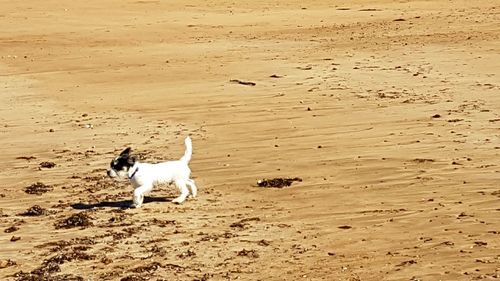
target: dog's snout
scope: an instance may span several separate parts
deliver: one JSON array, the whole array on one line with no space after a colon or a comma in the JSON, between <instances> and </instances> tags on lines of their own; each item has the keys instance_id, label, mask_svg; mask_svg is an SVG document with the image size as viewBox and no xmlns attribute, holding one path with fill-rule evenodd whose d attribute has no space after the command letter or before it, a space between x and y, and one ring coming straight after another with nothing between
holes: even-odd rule
<instances>
[{"instance_id":1,"label":"dog's snout","mask_svg":"<svg viewBox=\"0 0 500 281\"><path fill-rule=\"evenodd\" d=\"M113 178L114 176L115 178L115 173L111 170L107 170L107 174L108 176Z\"/></svg>"}]
</instances>

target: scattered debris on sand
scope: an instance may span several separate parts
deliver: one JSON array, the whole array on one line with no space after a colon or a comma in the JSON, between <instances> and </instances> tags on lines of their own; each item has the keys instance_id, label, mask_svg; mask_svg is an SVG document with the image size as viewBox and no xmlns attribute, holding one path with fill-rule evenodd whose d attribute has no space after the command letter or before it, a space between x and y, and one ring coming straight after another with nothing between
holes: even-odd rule
<instances>
[{"instance_id":1,"label":"scattered debris on sand","mask_svg":"<svg viewBox=\"0 0 500 281\"><path fill-rule=\"evenodd\" d=\"M25 211L26 212L19 214L22 216L41 216L47 214L47 210L38 205L34 205Z\"/></svg>"},{"instance_id":2,"label":"scattered debris on sand","mask_svg":"<svg viewBox=\"0 0 500 281\"><path fill-rule=\"evenodd\" d=\"M232 228L247 229L249 226L249 222L254 221L260 221L260 218L258 217L253 217L251 218L246 218L239 221L231 224L230 227Z\"/></svg>"},{"instance_id":3,"label":"scattered debris on sand","mask_svg":"<svg viewBox=\"0 0 500 281\"><path fill-rule=\"evenodd\" d=\"M15 158L18 159L29 161L36 159L36 157L32 156L20 156L18 157Z\"/></svg>"},{"instance_id":4,"label":"scattered debris on sand","mask_svg":"<svg viewBox=\"0 0 500 281\"><path fill-rule=\"evenodd\" d=\"M378 11L382 11L381 9L373 8L362 8L364 9L359 9L359 11L370 12Z\"/></svg>"},{"instance_id":5,"label":"scattered debris on sand","mask_svg":"<svg viewBox=\"0 0 500 281\"><path fill-rule=\"evenodd\" d=\"M412 161L418 163L431 163L436 161L434 159L422 158L416 158Z\"/></svg>"},{"instance_id":6,"label":"scattered debris on sand","mask_svg":"<svg viewBox=\"0 0 500 281\"><path fill-rule=\"evenodd\" d=\"M80 212L82 213L75 214L66 219L60 221L55 224L56 229L67 228L71 228L80 227L85 228L93 225L92 220L91 222L92 218L84 212Z\"/></svg>"},{"instance_id":7,"label":"scattered debris on sand","mask_svg":"<svg viewBox=\"0 0 500 281\"><path fill-rule=\"evenodd\" d=\"M16 231L20 229L16 226L12 226L4 230L5 233L11 233Z\"/></svg>"},{"instance_id":8,"label":"scattered debris on sand","mask_svg":"<svg viewBox=\"0 0 500 281\"><path fill-rule=\"evenodd\" d=\"M43 261L41 265L30 272L26 272L20 271L14 274L12 277L15 277L17 281L36 281L40 280L67 281L81 281L85 280L82 277L70 274L66 274L56 275L55 273L61 272L60 265L67 261L71 261L76 259L80 260L81 258L80 254L75 252L77 254L73 254L67 257L65 254L58 254L50 258ZM84 258L83 259L87 260L89 259L87 254L83 253Z\"/></svg>"},{"instance_id":9,"label":"scattered debris on sand","mask_svg":"<svg viewBox=\"0 0 500 281\"><path fill-rule=\"evenodd\" d=\"M341 225L343 226L338 226L339 229L351 229L352 227L353 226L345 225Z\"/></svg>"},{"instance_id":10,"label":"scattered debris on sand","mask_svg":"<svg viewBox=\"0 0 500 281\"><path fill-rule=\"evenodd\" d=\"M196 256L196 254L193 250L189 249L187 251L182 253L176 256L182 259L189 258L187 257L192 257Z\"/></svg>"},{"instance_id":11,"label":"scattered debris on sand","mask_svg":"<svg viewBox=\"0 0 500 281\"><path fill-rule=\"evenodd\" d=\"M243 249L237 253L237 256L243 256L251 258L259 258L259 254L254 250L249 250Z\"/></svg>"},{"instance_id":12,"label":"scattered debris on sand","mask_svg":"<svg viewBox=\"0 0 500 281\"><path fill-rule=\"evenodd\" d=\"M199 277L193 279L193 281L207 281L211 279L212 278L213 274L212 274L207 273L203 274L203 276Z\"/></svg>"},{"instance_id":13,"label":"scattered debris on sand","mask_svg":"<svg viewBox=\"0 0 500 281\"><path fill-rule=\"evenodd\" d=\"M70 262L76 260L80 261L83 260L94 260L95 256L94 255L90 255L80 250L74 249L72 250L74 251L63 253L58 253L55 255L44 261L44 264L49 264L53 263L58 264L62 264L66 262Z\"/></svg>"},{"instance_id":14,"label":"scattered debris on sand","mask_svg":"<svg viewBox=\"0 0 500 281\"><path fill-rule=\"evenodd\" d=\"M21 239L21 237L17 236L12 236L10 240L11 242L15 242Z\"/></svg>"},{"instance_id":15,"label":"scattered debris on sand","mask_svg":"<svg viewBox=\"0 0 500 281\"><path fill-rule=\"evenodd\" d=\"M39 164L41 168L52 168L56 166L57 165L53 162L47 161L43 161L45 162L42 162Z\"/></svg>"},{"instance_id":16,"label":"scattered debris on sand","mask_svg":"<svg viewBox=\"0 0 500 281\"><path fill-rule=\"evenodd\" d=\"M259 180L257 183L259 187L267 187L271 188L272 187L277 188L281 188L290 186L294 181L301 182L303 182L301 178L296 177L294 178L283 178L265 179Z\"/></svg>"},{"instance_id":17,"label":"scattered debris on sand","mask_svg":"<svg viewBox=\"0 0 500 281\"><path fill-rule=\"evenodd\" d=\"M125 277L124 277L119 280L122 281L138 281L149 280L145 277L142 277L138 275L130 275Z\"/></svg>"},{"instance_id":18,"label":"scattered debris on sand","mask_svg":"<svg viewBox=\"0 0 500 281\"><path fill-rule=\"evenodd\" d=\"M242 85L251 86L256 86L256 83L254 82L248 81L244 81L236 79L229 80L231 81L229 82L234 83Z\"/></svg>"},{"instance_id":19,"label":"scattered debris on sand","mask_svg":"<svg viewBox=\"0 0 500 281\"><path fill-rule=\"evenodd\" d=\"M137 267L132 270L134 272L143 274L145 273L150 274L154 273L157 269L162 267L163 266L159 263L157 262L153 262L150 264Z\"/></svg>"},{"instance_id":20,"label":"scattered debris on sand","mask_svg":"<svg viewBox=\"0 0 500 281\"><path fill-rule=\"evenodd\" d=\"M270 241L263 239L258 242L256 243L260 246L268 246L272 243Z\"/></svg>"},{"instance_id":21,"label":"scattered debris on sand","mask_svg":"<svg viewBox=\"0 0 500 281\"><path fill-rule=\"evenodd\" d=\"M13 275L16 281L36 281L41 280L62 281L82 281L86 280L82 277L70 274L52 275L56 272L60 272L60 267L56 264L53 265L41 267L35 270L30 273L23 272L21 271Z\"/></svg>"},{"instance_id":22,"label":"scattered debris on sand","mask_svg":"<svg viewBox=\"0 0 500 281\"><path fill-rule=\"evenodd\" d=\"M18 264L14 261L10 259L6 259L8 260L0 260L0 269L5 268L12 266L14 266Z\"/></svg>"},{"instance_id":23,"label":"scattered debris on sand","mask_svg":"<svg viewBox=\"0 0 500 281\"><path fill-rule=\"evenodd\" d=\"M407 260L409 261L404 261L396 265L396 267L409 266L407 265L417 264L417 261L413 260Z\"/></svg>"},{"instance_id":24,"label":"scattered debris on sand","mask_svg":"<svg viewBox=\"0 0 500 281\"><path fill-rule=\"evenodd\" d=\"M42 194L53 190L53 187L42 183L41 182L37 182L25 188L25 192L29 194L42 195Z\"/></svg>"}]
</instances>

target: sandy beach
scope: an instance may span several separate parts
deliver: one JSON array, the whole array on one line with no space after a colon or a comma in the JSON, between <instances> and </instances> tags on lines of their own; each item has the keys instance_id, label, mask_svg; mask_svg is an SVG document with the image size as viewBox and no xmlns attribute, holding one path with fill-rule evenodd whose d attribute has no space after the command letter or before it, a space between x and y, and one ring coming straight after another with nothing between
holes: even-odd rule
<instances>
[{"instance_id":1,"label":"sandy beach","mask_svg":"<svg viewBox=\"0 0 500 281\"><path fill-rule=\"evenodd\" d=\"M2 1L0 5L0 205L0 280L417 280L500 280L500 4L496 1L390 1L384 0L356 1L135 1ZM179 194L174 185L157 186L140 209L129 208L133 190L127 180L112 180L105 175L111 160L129 145L142 161L154 163L183 156L185 136L193 139L192 175L199 188L199 196L180 205L169 202ZM285 188L258 187L259 179L301 178Z\"/></svg>"}]
</instances>

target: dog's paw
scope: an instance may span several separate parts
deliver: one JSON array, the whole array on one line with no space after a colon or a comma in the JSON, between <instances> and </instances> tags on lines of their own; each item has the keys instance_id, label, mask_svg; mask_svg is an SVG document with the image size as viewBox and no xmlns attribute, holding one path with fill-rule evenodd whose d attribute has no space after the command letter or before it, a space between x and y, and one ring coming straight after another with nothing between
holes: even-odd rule
<instances>
[{"instance_id":1,"label":"dog's paw","mask_svg":"<svg viewBox=\"0 0 500 281\"><path fill-rule=\"evenodd\" d=\"M140 204L136 204L134 203L129 206L132 208L139 208L142 206Z\"/></svg>"},{"instance_id":2,"label":"dog's paw","mask_svg":"<svg viewBox=\"0 0 500 281\"><path fill-rule=\"evenodd\" d=\"M184 200L183 198L178 198L180 197L173 199L172 202L176 204L181 204L185 201Z\"/></svg>"}]
</instances>

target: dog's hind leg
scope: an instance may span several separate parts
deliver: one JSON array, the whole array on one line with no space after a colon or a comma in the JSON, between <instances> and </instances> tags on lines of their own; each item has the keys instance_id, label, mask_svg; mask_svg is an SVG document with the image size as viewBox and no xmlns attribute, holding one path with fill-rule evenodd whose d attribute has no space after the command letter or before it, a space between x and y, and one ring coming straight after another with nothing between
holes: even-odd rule
<instances>
[{"instance_id":1,"label":"dog's hind leg","mask_svg":"<svg viewBox=\"0 0 500 281\"><path fill-rule=\"evenodd\" d=\"M187 185L189 186L191 190L191 194L194 199L197 195L197 186L195 184L194 180L190 179L187 180Z\"/></svg>"},{"instance_id":2,"label":"dog's hind leg","mask_svg":"<svg viewBox=\"0 0 500 281\"><path fill-rule=\"evenodd\" d=\"M175 181L175 184L179 189L181 193L178 197L171 201L174 203L180 204L184 202L188 196L189 194L189 190L187 186L186 187L186 182L183 180L179 180Z\"/></svg>"}]
</instances>

